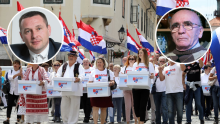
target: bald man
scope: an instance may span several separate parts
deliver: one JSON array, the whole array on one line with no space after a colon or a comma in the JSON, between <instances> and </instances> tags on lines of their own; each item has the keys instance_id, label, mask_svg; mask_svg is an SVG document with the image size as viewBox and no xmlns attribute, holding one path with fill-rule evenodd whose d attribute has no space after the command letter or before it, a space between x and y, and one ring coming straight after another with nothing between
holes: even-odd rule
<instances>
[{"instance_id":1,"label":"bald man","mask_svg":"<svg viewBox=\"0 0 220 124\"><path fill-rule=\"evenodd\" d=\"M171 35L176 46L176 49L166 55L167 56L174 61L184 63L191 62L199 58L203 55L205 54L206 50L203 46L201 46L199 42L199 38L202 38L203 32L204 30L201 23L200 19L196 13L190 10L180 10L174 14L171 20L170 25Z\"/></svg>"}]
</instances>

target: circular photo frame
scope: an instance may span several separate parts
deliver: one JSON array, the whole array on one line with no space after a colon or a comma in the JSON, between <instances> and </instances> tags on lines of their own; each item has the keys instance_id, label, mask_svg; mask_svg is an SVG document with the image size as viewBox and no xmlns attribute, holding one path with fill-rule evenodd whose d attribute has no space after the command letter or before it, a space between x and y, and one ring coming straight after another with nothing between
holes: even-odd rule
<instances>
[{"instance_id":1,"label":"circular photo frame","mask_svg":"<svg viewBox=\"0 0 220 124\"><path fill-rule=\"evenodd\" d=\"M47 9L40 7L30 7L24 9L16 14L11 20L8 26L7 39L9 44L9 48L16 57L22 61L26 63L37 64L41 64L51 60L52 59L58 54L62 46L64 35L63 27L62 26L59 19L58 18L54 13Z\"/></svg>"},{"instance_id":2,"label":"circular photo frame","mask_svg":"<svg viewBox=\"0 0 220 124\"><path fill-rule=\"evenodd\" d=\"M157 24L155 36L157 40L156 41L157 46L162 55L164 55L168 60L176 63L187 64L195 62L202 58L207 52L209 50L212 40L212 30L209 22L208 21L201 13L194 9L187 7L182 7L180 8L176 8L169 11L161 17Z\"/></svg>"}]
</instances>

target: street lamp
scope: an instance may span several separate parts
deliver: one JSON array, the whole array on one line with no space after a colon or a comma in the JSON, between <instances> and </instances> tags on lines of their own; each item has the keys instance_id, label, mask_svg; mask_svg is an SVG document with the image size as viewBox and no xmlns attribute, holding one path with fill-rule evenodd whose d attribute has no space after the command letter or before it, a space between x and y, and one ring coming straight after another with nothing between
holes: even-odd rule
<instances>
[{"instance_id":1,"label":"street lamp","mask_svg":"<svg viewBox=\"0 0 220 124\"><path fill-rule=\"evenodd\" d=\"M123 26L122 24L122 26L118 32L120 42L122 43L124 39L125 34L125 30Z\"/></svg>"}]
</instances>

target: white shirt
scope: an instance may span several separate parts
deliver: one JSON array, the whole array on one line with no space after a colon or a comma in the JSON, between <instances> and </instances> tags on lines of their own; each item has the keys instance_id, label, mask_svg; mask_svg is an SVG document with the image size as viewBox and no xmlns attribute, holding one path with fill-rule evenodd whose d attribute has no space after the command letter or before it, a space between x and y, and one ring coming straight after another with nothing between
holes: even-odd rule
<instances>
[{"instance_id":1,"label":"white shirt","mask_svg":"<svg viewBox=\"0 0 220 124\"><path fill-rule=\"evenodd\" d=\"M183 92L182 77L182 71L180 65L181 64L175 64L172 66L168 66L164 68L163 72L162 72L165 77L166 89L166 94L173 93Z\"/></svg>"},{"instance_id":2,"label":"white shirt","mask_svg":"<svg viewBox=\"0 0 220 124\"><path fill-rule=\"evenodd\" d=\"M54 85L52 80L53 80L54 77L56 77L56 72L51 72L49 77L50 83L47 85L52 85L53 86Z\"/></svg>"},{"instance_id":3,"label":"white shirt","mask_svg":"<svg viewBox=\"0 0 220 124\"><path fill-rule=\"evenodd\" d=\"M153 65L150 61L149 63L149 67L147 68L144 63L139 63L138 66L136 61L133 66L132 71L143 71L144 70L149 71L150 75L152 72L154 74L155 73Z\"/></svg>"},{"instance_id":4,"label":"white shirt","mask_svg":"<svg viewBox=\"0 0 220 124\"><path fill-rule=\"evenodd\" d=\"M71 96L69 95L82 96L83 94L83 86L81 82L83 81L85 73L84 70L83 66L80 64L79 67L79 73L78 78L80 78L80 81L78 90L74 92L69 92L65 91L67 92L62 92L62 96ZM67 61L68 65L67 64L66 70L63 77L72 78L70 77L74 78L74 70L75 64L78 62L75 62L70 68L69 63L69 61ZM58 69L56 76L59 77L63 76L62 75L62 70L63 66L65 63Z\"/></svg>"},{"instance_id":5,"label":"white shirt","mask_svg":"<svg viewBox=\"0 0 220 124\"><path fill-rule=\"evenodd\" d=\"M208 85L208 82L210 73L207 75L206 73L202 73L201 76L201 84L204 85Z\"/></svg>"},{"instance_id":6,"label":"white shirt","mask_svg":"<svg viewBox=\"0 0 220 124\"><path fill-rule=\"evenodd\" d=\"M13 95L14 92L14 95L19 95L18 92L18 76L13 79L13 76L21 72L19 71L21 70L14 71L16 70L12 69L12 74L10 69L8 72L8 78L10 81L10 92L9 93ZM25 72L23 70L22 74L23 72L23 76Z\"/></svg>"},{"instance_id":7,"label":"white shirt","mask_svg":"<svg viewBox=\"0 0 220 124\"><path fill-rule=\"evenodd\" d=\"M216 67L212 68L213 69L209 72L213 74L213 77L217 75ZM219 86L218 78L215 83L216 86Z\"/></svg>"},{"instance_id":8,"label":"white shirt","mask_svg":"<svg viewBox=\"0 0 220 124\"><path fill-rule=\"evenodd\" d=\"M160 80L159 75L156 81L156 92L162 92L166 91L166 85L165 80L161 81ZM155 67L155 72L154 81L156 79L156 75L160 74L159 73L158 67L159 66Z\"/></svg>"},{"instance_id":9,"label":"white shirt","mask_svg":"<svg viewBox=\"0 0 220 124\"><path fill-rule=\"evenodd\" d=\"M124 66L123 68L122 66L121 73L126 74L127 74L128 71L132 71L133 67L127 66L127 69L126 66ZM125 70L126 67L126 72Z\"/></svg>"},{"instance_id":10,"label":"white shirt","mask_svg":"<svg viewBox=\"0 0 220 124\"><path fill-rule=\"evenodd\" d=\"M44 62L48 60L49 46L49 42L47 46L40 54L36 54L30 50L29 49L30 57L30 61L33 63L39 63Z\"/></svg>"},{"instance_id":11,"label":"white shirt","mask_svg":"<svg viewBox=\"0 0 220 124\"><path fill-rule=\"evenodd\" d=\"M108 82L108 80L107 69L102 70L104 71L98 71L100 70L96 69L92 71L89 77L89 81L93 81L93 83L98 82ZM113 72L109 70L110 80L114 80L114 73Z\"/></svg>"}]
</instances>

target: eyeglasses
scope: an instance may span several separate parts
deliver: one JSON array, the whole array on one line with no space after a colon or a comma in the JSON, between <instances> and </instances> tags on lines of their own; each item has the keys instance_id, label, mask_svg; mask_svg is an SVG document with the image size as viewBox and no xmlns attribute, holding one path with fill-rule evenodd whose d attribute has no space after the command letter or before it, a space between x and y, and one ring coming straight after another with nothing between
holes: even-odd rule
<instances>
[{"instance_id":1,"label":"eyeglasses","mask_svg":"<svg viewBox=\"0 0 220 124\"><path fill-rule=\"evenodd\" d=\"M134 58L130 58L127 60L136 60Z\"/></svg>"},{"instance_id":2,"label":"eyeglasses","mask_svg":"<svg viewBox=\"0 0 220 124\"><path fill-rule=\"evenodd\" d=\"M56 66L61 66L59 65L53 65Z\"/></svg>"},{"instance_id":3,"label":"eyeglasses","mask_svg":"<svg viewBox=\"0 0 220 124\"><path fill-rule=\"evenodd\" d=\"M195 25L199 27L202 26L197 24L196 24L189 21L184 21L186 22L182 22L184 23L180 26L183 26L184 29L188 31L194 29L192 28L197 28L192 26ZM180 25L179 23L174 23L170 28L171 31L175 33L175 32L179 31Z\"/></svg>"}]
</instances>

